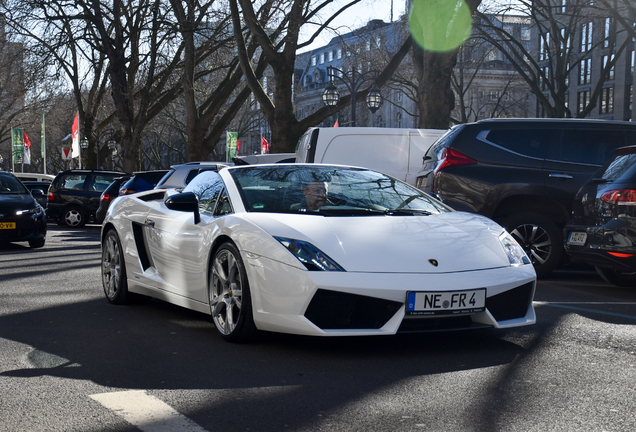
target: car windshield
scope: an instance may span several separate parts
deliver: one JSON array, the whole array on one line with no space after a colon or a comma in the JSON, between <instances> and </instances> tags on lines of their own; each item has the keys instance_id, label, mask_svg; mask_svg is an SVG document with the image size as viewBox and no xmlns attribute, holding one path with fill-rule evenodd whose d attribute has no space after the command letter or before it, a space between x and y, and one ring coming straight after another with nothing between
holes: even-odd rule
<instances>
[{"instance_id":1,"label":"car windshield","mask_svg":"<svg viewBox=\"0 0 636 432\"><path fill-rule=\"evenodd\" d=\"M450 211L450 209L426 194L400 181L373 170L335 166L289 164L273 166L248 166L229 170L240 192L247 212L309 213L330 216L381 215L418 215L435 214Z\"/></svg>"},{"instance_id":2,"label":"car windshield","mask_svg":"<svg viewBox=\"0 0 636 432\"><path fill-rule=\"evenodd\" d=\"M0 194L21 194L30 193L26 187L15 177L6 175L6 176L2 175L4 176L0 176Z\"/></svg>"}]
</instances>

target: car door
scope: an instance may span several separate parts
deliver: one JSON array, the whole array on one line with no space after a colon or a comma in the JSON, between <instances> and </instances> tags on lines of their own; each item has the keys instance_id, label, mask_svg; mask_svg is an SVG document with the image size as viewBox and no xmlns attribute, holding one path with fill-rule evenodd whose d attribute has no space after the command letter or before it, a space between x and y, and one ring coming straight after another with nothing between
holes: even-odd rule
<instances>
[{"instance_id":1,"label":"car door","mask_svg":"<svg viewBox=\"0 0 636 432\"><path fill-rule=\"evenodd\" d=\"M194 179L184 192L192 192L198 197L200 220L195 224L195 213L169 210L163 202L151 207L145 221L146 237L152 264L165 290L201 302L207 302L207 290L209 253L212 241L218 229L217 218L214 213L216 204L224 189L224 184L217 172L206 171Z\"/></svg>"},{"instance_id":2,"label":"car door","mask_svg":"<svg viewBox=\"0 0 636 432\"><path fill-rule=\"evenodd\" d=\"M620 130L595 128L588 128L584 127L566 128L562 131L560 145L554 145L549 148L543 168L545 186L556 191L560 199L569 209L576 193L580 188L602 164L613 156L615 149L625 145L624 131Z\"/></svg>"}]
</instances>

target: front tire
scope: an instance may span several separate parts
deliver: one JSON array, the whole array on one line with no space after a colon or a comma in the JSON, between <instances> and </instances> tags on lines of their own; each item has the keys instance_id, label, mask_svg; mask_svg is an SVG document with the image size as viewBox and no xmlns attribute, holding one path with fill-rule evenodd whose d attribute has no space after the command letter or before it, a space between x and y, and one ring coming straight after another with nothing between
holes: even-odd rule
<instances>
[{"instance_id":1,"label":"front tire","mask_svg":"<svg viewBox=\"0 0 636 432\"><path fill-rule=\"evenodd\" d=\"M86 217L84 213L80 209L76 207L70 207L64 211L62 218L62 222L66 227L71 228L80 228L84 226L86 222Z\"/></svg>"},{"instance_id":2,"label":"front tire","mask_svg":"<svg viewBox=\"0 0 636 432\"><path fill-rule=\"evenodd\" d=\"M604 280L617 286L626 287L636 287L636 272L624 272L612 269L606 268L595 267L597 272Z\"/></svg>"},{"instance_id":3,"label":"front tire","mask_svg":"<svg viewBox=\"0 0 636 432\"><path fill-rule=\"evenodd\" d=\"M30 240L29 239L28 243L31 248L40 248L44 246L45 244L45 238L40 239Z\"/></svg>"},{"instance_id":4,"label":"front tire","mask_svg":"<svg viewBox=\"0 0 636 432\"><path fill-rule=\"evenodd\" d=\"M221 245L213 257L209 273L209 304L212 318L217 329L225 341L242 343L252 341L258 332L254 323L249 285L246 271L238 250L232 243L228 242Z\"/></svg>"},{"instance_id":5,"label":"front tire","mask_svg":"<svg viewBox=\"0 0 636 432\"><path fill-rule=\"evenodd\" d=\"M105 236L102 246L102 282L105 295L109 302L113 304L124 304L128 302L129 296L127 285L126 272L123 254L119 238L115 230L111 229Z\"/></svg>"},{"instance_id":6,"label":"front tire","mask_svg":"<svg viewBox=\"0 0 636 432\"><path fill-rule=\"evenodd\" d=\"M537 277L545 277L550 273L560 264L564 249L561 231L558 228L555 223L548 218L538 213L519 213L510 216L499 223L512 235L525 251L532 263L536 271Z\"/></svg>"}]
</instances>

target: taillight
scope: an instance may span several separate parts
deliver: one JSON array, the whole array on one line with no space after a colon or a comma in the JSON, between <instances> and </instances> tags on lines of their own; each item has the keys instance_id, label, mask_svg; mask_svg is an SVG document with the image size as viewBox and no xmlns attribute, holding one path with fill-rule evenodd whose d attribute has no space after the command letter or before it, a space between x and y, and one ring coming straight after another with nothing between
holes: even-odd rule
<instances>
[{"instance_id":1,"label":"taillight","mask_svg":"<svg viewBox=\"0 0 636 432\"><path fill-rule=\"evenodd\" d=\"M442 163L436 171L436 173L446 168L454 166L469 165L477 164L476 160L454 149L450 148L444 148L441 157L444 161Z\"/></svg>"},{"instance_id":2,"label":"taillight","mask_svg":"<svg viewBox=\"0 0 636 432\"><path fill-rule=\"evenodd\" d=\"M52 192L48 192L47 197L47 201L53 201L54 199L54 194Z\"/></svg>"},{"instance_id":3,"label":"taillight","mask_svg":"<svg viewBox=\"0 0 636 432\"><path fill-rule=\"evenodd\" d=\"M110 195L105 193L104 192L101 196L101 201L109 201L110 199Z\"/></svg>"},{"instance_id":4,"label":"taillight","mask_svg":"<svg viewBox=\"0 0 636 432\"><path fill-rule=\"evenodd\" d=\"M621 189L617 190L613 190L603 193L600 199L611 204L616 205L628 205L632 206L636 205L636 190L632 189Z\"/></svg>"},{"instance_id":5,"label":"taillight","mask_svg":"<svg viewBox=\"0 0 636 432\"><path fill-rule=\"evenodd\" d=\"M436 168L432 190L433 193L437 193L437 183L438 179L437 174L444 169L449 167L456 166L477 164L476 160L458 151L451 148L443 148L440 159L443 161L437 169Z\"/></svg>"},{"instance_id":6,"label":"taillight","mask_svg":"<svg viewBox=\"0 0 636 432\"><path fill-rule=\"evenodd\" d=\"M120 195L125 195L132 194L136 193L136 190L128 188L124 188L126 189L120 189L119 194Z\"/></svg>"},{"instance_id":7,"label":"taillight","mask_svg":"<svg viewBox=\"0 0 636 432\"><path fill-rule=\"evenodd\" d=\"M613 252L608 252L608 254L609 254L616 257L623 258L628 258L634 256L634 254L623 253Z\"/></svg>"}]
</instances>

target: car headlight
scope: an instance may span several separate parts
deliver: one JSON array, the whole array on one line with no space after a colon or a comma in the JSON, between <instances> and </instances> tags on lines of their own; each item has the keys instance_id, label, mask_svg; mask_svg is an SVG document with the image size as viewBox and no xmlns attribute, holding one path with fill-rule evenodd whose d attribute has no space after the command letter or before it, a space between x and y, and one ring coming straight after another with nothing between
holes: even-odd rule
<instances>
[{"instance_id":1,"label":"car headlight","mask_svg":"<svg viewBox=\"0 0 636 432\"><path fill-rule=\"evenodd\" d=\"M518 266L526 264L531 264L530 260L521 246L517 242L508 232L504 231L499 237L499 241L500 241L509 260L511 266Z\"/></svg>"},{"instance_id":2,"label":"car headlight","mask_svg":"<svg viewBox=\"0 0 636 432\"><path fill-rule=\"evenodd\" d=\"M310 243L303 241L278 237L273 237L277 240L284 246L310 271L345 271L344 269L328 256Z\"/></svg>"},{"instance_id":3,"label":"car headlight","mask_svg":"<svg viewBox=\"0 0 636 432\"><path fill-rule=\"evenodd\" d=\"M28 215L32 215L37 216L41 214L43 210L41 206L37 205L36 207L29 209L15 211L17 216Z\"/></svg>"}]
</instances>

